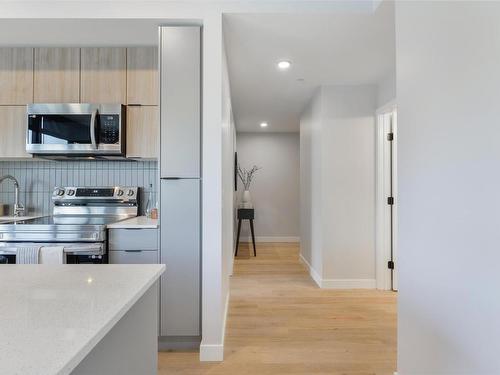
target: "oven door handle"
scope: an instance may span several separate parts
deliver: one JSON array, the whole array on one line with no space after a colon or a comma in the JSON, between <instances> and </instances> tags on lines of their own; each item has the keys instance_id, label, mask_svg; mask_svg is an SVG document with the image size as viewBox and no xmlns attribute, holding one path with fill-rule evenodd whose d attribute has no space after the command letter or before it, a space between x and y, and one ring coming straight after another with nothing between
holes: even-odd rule
<instances>
[{"instance_id":1,"label":"oven door handle","mask_svg":"<svg viewBox=\"0 0 500 375\"><path fill-rule=\"evenodd\" d=\"M100 243L90 243L88 244L73 244L75 245L70 244L66 245L64 251L67 253L73 253L75 254L79 252L95 252L102 253L103 251L103 245Z\"/></svg>"},{"instance_id":2,"label":"oven door handle","mask_svg":"<svg viewBox=\"0 0 500 375\"><path fill-rule=\"evenodd\" d=\"M90 125L90 135L92 147L95 150L97 150L96 135L96 129L97 111L98 113L97 109L94 109L92 112L91 116Z\"/></svg>"}]
</instances>

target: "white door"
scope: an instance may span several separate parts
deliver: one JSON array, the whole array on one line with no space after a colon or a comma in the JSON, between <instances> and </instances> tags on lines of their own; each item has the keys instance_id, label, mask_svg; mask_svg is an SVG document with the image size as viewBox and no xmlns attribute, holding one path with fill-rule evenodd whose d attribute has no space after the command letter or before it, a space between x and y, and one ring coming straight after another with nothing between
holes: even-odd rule
<instances>
[{"instance_id":1,"label":"white door","mask_svg":"<svg viewBox=\"0 0 500 375\"><path fill-rule=\"evenodd\" d=\"M397 117L397 112L395 109L390 115L390 134L392 134L391 139L389 142L390 164L390 187L389 196L392 197L392 203L390 206L390 233L391 259L390 259L392 267L391 272L391 286L392 290L398 290L397 247L397 209L398 205L397 188Z\"/></svg>"},{"instance_id":2,"label":"white door","mask_svg":"<svg viewBox=\"0 0 500 375\"><path fill-rule=\"evenodd\" d=\"M397 115L395 107L393 107L388 110L378 113L377 122L377 226L377 289L397 290L397 209L398 205L397 188Z\"/></svg>"}]
</instances>

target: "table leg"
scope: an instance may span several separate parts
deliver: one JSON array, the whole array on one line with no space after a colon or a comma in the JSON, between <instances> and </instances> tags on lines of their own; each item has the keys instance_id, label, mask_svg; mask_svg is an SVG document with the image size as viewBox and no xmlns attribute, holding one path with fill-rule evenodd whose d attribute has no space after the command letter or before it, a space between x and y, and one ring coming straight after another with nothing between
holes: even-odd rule
<instances>
[{"instance_id":1,"label":"table leg","mask_svg":"<svg viewBox=\"0 0 500 375\"><path fill-rule=\"evenodd\" d=\"M240 218L238 221L237 239L236 245L235 256L237 256L239 244L240 237L241 225L242 221Z\"/></svg>"},{"instance_id":2,"label":"table leg","mask_svg":"<svg viewBox=\"0 0 500 375\"><path fill-rule=\"evenodd\" d=\"M255 258L256 256L256 247L254 231L253 219L250 219L250 225L252 238L254 253Z\"/></svg>"}]
</instances>

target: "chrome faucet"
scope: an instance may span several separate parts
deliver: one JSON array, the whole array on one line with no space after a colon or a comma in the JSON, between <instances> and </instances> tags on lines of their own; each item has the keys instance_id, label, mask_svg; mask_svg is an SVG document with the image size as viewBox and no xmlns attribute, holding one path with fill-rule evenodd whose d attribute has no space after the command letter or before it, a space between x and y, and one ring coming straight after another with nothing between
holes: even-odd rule
<instances>
[{"instance_id":1,"label":"chrome faucet","mask_svg":"<svg viewBox=\"0 0 500 375\"><path fill-rule=\"evenodd\" d=\"M16 217L20 216L20 214L24 212L25 208L24 207L20 202L19 204L19 184L16 178L10 175L7 175L0 177L0 183L7 179L13 181L15 190L15 195L14 212L14 216Z\"/></svg>"}]
</instances>

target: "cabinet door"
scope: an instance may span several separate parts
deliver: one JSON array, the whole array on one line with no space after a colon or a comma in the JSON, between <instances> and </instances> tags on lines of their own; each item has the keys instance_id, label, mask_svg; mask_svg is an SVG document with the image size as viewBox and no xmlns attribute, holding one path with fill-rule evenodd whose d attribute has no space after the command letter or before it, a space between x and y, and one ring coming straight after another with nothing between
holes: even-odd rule
<instances>
[{"instance_id":1,"label":"cabinet door","mask_svg":"<svg viewBox=\"0 0 500 375\"><path fill-rule=\"evenodd\" d=\"M33 102L33 48L0 48L0 105L24 105Z\"/></svg>"},{"instance_id":2,"label":"cabinet door","mask_svg":"<svg viewBox=\"0 0 500 375\"><path fill-rule=\"evenodd\" d=\"M109 263L112 264L158 264L158 253L155 251L131 250L125 250L123 251L109 251Z\"/></svg>"},{"instance_id":3,"label":"cabinet door","mask_svg":"<svg viewBox=\"0 0 500 375\"><path fill-rule=\"evenodd\" d=\"M196 179L182 179L178 180L161 180L161 229L160 233L161 263L166 264L167 270L162 276L161 287L161 336L198 336L200 332L200 182Z\"/></svg>"},{"instance_id":4,"label":"cabinet door","mask_svg":"<svg viewBox=\"0 0 500 375\"><path fill-rule=\"evenodd\" d=\"M158 51L157 47L132 47L127 49L127 104L158 105Z\"/></svg>"},{"instance_id":5,"label":"cabinet door","mask_svg":"<svg viewBox=\"0 0 500 375\"><path fill-rule=\"evenodd\" d=\"M200 178L200 142L201 122L200 112L201 102L200 71L201 67L200 52L200 27L161 27L161 34L161 168L161 177Z\"/></svg>"},{"instance_id":6,"label":"cabinet door","mask_svg":"<svg viewBox=\"0 0 500 375\"><path fill-rule=\"evenodd\" d=\"M129 106L127 109L127 146L126 151L127 157L144 158L151 159L158 158L159 138L159 125L158 106Z\"/></svg>"},{"instance_id":7,"label":"cabinet door","mask_svg":"<svg viewBox=\"0 0 500 375\"><path fill-rule=\"evenodd\" d=\"M80 48L35 48L34 77L34 102L43 103L78 103L80 99Z\"/></svg>"},{"instance_id":8,"label":"cabinet door","mask_svg":"<svg viewBox=\"0 0 500 375\"><path fill-rule=\"evenodd\" d=\"M108 246L109 250L136 250L157 251L158 247L158 229L109 229L108 236Z\"/></svg>"},{"instance_id":9,"label":"cabinet door","mask_svg":"<svg viewBox=\"0 0 500 375\"><path fill-rule=\"evenodd\" d=\"M126 48L81 48L81 92L80 101L83 103L119 103L121 104L126 102Z\"/></svg>"},{"instance_id":10,"label":"cabinet door","mask_svg":"<svg viewBox=\"0 0 500 375\"><path fill-rule=\"evenodd\" d=\"M32 157L25 152L26 147L26 126L27 122L26 113L26 106L0 106L0 158L21 158Z\"/></svg>"}]
</instances>

